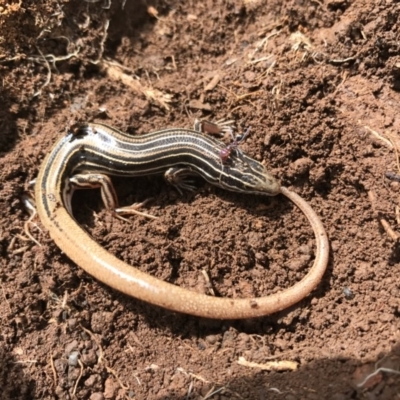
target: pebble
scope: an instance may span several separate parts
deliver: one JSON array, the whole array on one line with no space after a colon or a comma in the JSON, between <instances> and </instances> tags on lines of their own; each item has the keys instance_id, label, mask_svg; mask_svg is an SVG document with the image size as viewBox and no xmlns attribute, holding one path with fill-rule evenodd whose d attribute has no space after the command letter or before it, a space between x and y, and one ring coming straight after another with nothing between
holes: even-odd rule
<instances>
[{"instance_id":1,"label":"pebble","mask_svg":"<svg viewBox=\"0 0 400 400\"><path fill-rule=\"evenodd\" d=\"M252 71L246 71L244 74L244 76L246 80L246 81L251 82L255 80L256 76L256 74Z\"/></svg>"},{"instance_id":2,"label":"pebble","mask_svg":"<svg viewBox=\"0 0 400 400\"><path fill-rule=\"evenodd\" d=\"M390 185L390 187L393 191L398 192L400 189L400 183L398 182L391 182Z\"/></svg>"},{"instance_id":3,"label":"pebble","mask_svg":"<svg viewBox=\"0 0 400 400\"><path fill-rule=\"evenodd\" d=\"M300 175L304 174L309 171L309 170L314 164L312 160L308 158L301 158L299 159L298 159L291 164L291 168L295 171L296 174Z\"/></svg>"},{"instance_id":4,"label":"pebble","mask_svg":"<svg viewBox=\"0 0 400 400\"><path fill-rule=\"evenodd\" d=\"M71 352L77 349L78 349L78 342L79 341L75 340L69 343L65 346L65 353L68 357L69 356Z\"/></svg>"},{"instance_id":5,"label":"pebble","mask_svg":"<svg viewBox=\"0 0 400 400\"><path fill-rule=\"evenodd\" d=\"M354 294L352 290L350 288L346 287L344 288L343 289L343 293L346 299L350 300L354 298Z\"/></svg>"},{"instance_id":6,"label":"pebble","mask_svg":"<svg viewBox=\"0 0 400 400\"><path fill-rule=\"evenodd\" d=\"M295 259L291 260L287 263L287 266L290 270L295 271L299 271L306 267L310 259L311 258L307 255L303 255Z\"/></svg>"},{"instance_id":7,"label":"pebble","mask_svg":"<svg viewBox=\"0 0 400 400\"><path fill-rule=\"evenodd\" d=\"M77 366L78 364L79 352L77 351L72 351L68 358L68 365L73 366Z\"/></svg>"},{"instance_id":8,"label":"pebble","mask_svg":"<svg viewBox=\"0 0 400 400\"><path fill-rule=\"evenodd\" d=\"M97 374L91 374L88 379L86 379L85 383L84 381L84 385L89 388L94 386L95 385L97 381L99 381L100 376Z\"/></svg>"},{"instance_id":9,"label":"pebble","mask_svg":"<svg viewBox=\"0 0 400 400\"><path fill-rule=\"evenodd\" d=\"M99 392L94 392L96 393L92 393L90 397L90 400L104 400L104 396L103 393Z\"/></svg>"},{"instance_id":10,"label":"pebble","mask_svg":"<svg viewBox=\"0 0 400 400\"><path fill-rule=\"evenodd\" d=\"M77 323L77 319L75 318L71 318L69 319L68 320L68 326L71 331L73 331L75 328Z\"/></svg>"},{"instance_id":11,"label":"pebble","mask_svg":"<svg viewBox=\"0 0 400 400\"><path fill-rule=\"evenodd\" d=\"M94 350L92 349L91 349L86 352L87 353L82 354L81 358L83 363L86 365L90 366L94 366L97 362L97 356Z\"/></svg>"},{"instance_id":12,"label":"pebble","mask_svg":"<svg viewBox=\"0 0 400 400\"><path fill-rule=\"evenodd\" d=\"M203 342L199 342L197 345L198 349L202 351L206 349L206 347L204 343Z\"/></svg>"},{"instance_id":13,"label":"pebble","mask_svg":"<svg viewBox=\"0 0 400 400\"><path fill-rule=\"evenodd\" d=\"M331 247L333 252L335 252L339 250L340 248L340 242L336 240L333 240L331 243Z\"/></svg>"},{"instance_id":14,"label":"pebble","mask_svg":"<svg viewBox=\"0 0 400 400\"><path fill-rule=\"evenodd\" d=\"M218 339L219 338L215 335L209 335L205 337L205 340L211 345L213 345L217 343Z\"/></svg>"},{"instance_id":15,"label":"pebble","mask_svg":"<svg viewBox=\"0 0 400 400\"><path fill-rule=\"evenodd\" d=\"M111 399L114 397L116 388L112 378L107 378L106 382L105 380L104 391L104 397L107 399Z\"/></svg>"}]
</instances>

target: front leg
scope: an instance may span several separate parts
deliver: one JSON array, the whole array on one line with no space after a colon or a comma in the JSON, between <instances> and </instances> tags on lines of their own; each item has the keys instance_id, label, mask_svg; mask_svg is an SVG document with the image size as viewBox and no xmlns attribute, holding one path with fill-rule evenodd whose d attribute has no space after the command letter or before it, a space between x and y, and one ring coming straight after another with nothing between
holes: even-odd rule
<instances>
[{"instance_id":1,"label":"front leg","mask_svg":"<svg viewBox=\"0 0 400 400\"><path fill-rule=\"evenodd\" d=\"M192 191L192 192L196 190L193 179L187 179L196 175L190 168L176 167L172 167L165 172L164 177L167 182L175 187L181 195L183 195L182 190Z\"/></svg>"},{"instance_id":2,"label":"front leg","mask_svg":"<svg viewBox=\"0 0 400 400\"><path fill-rule=\"evenodd\" d=\"M73 176L69 179L69 182L72 190L81 189L91 189L100 188L101 196L104 206L109 210L117 217L124 220L121 216L121 214L134 214L143 216L147 218L156 219L158 218L154 216L137 210L147 202L147 200L141 203L135 203L129 206L123 207L118 207L118 199L112 182L109 176L101 173L81 173ZM71 204L66 205L71 213Z\"/></svg>"},{"instance_id":3,"label":"front leg","mask_svg":"<svg viewBox=\"0 0 400 400\"><path fill-rule=\"evenodd\" d=\"M233 130L232 124L235 122L231 120L226 121L222 120L214 122L216 123L205 120L200 120L196 119L194 123L194 130L198 132L208 134L213 136L224 137L227 133L231 133Z\"/></svg>"},{"instance_id":4,"label":"front leg","mask_svg":"<svg viewBox=\"0 0 400 400\"><path fill-rule=\"evenodd\" d=\"M81 173L70 177L69 182L72 190L81 189L93 189L100 188L101 197L104 205L108 210L115 210L118 206L118 199L113 185L111 180L108 175L103 174L99 173Z\"/></svg>"}]
</instances>

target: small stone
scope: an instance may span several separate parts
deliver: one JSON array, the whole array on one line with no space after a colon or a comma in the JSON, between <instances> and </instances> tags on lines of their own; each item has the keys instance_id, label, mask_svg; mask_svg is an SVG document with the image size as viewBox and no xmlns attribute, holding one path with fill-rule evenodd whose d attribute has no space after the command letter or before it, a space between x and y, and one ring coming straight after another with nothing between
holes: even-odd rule
<instances>
[{"instance_id":1,"label":"small stone","mask_svg":"<svg viewBox=\"0 0 400 400\"><path fill-rule=\"evenodd\" d=\"M94 392L96 393L92 393L90 397L90 400L104 400L104 396L103 393L99 392Z\"/></svg>"},{"instance_id":2,"label":"small stone","mask_svg":"<svg viewBox=\"0 0 400 400\"><path fill-rule=\"evenodd\" d=\"M97 374L92 374L84 383L85 386L89 388L93 387L99 380L100 376Z\"/></svg>"},{"instance_id":3,"label":"small stone","mask_svg":"<svg viewBox=\"0 0 400 400\"><path fill-rule=\"evenodd\" d=\"M256 75L253 71L249 71L249 70L244 73L244 77L247 82L251 82L255 80L256 76Z\"/></svg>"},{"instance_id":4,"label":"small stone","mask_svg":"<svg viewBox=\"0 0 400 400\"><path fill-rule=\"evenodd\" d=\"M97 362L97 356L94 350L92 348L85 353L83 353L81 357L82 361L85 365L92 366L94 366Z\"/></svg>"},{"instance_id":5,"label":"small stone","mask_svg":"<svg viewBox=\"0 0 400 400\"><path fill-rule=\"evenodd\" d=\"M68 357L69 356L71 352L78 349L78 342L79 341L75 340L69 343L65 346L65 353Z\"/></svg>"},{"instance_id":6,"label":"small stone","mask_svg":"<svg viewBox=\"0 0 400 400\"><path fill-rule=\"evenodd\" d=\"M400 189L400 182L391 182L390 185L391 190L394 190L392 191L398 192Z\"/></svg>"},{"instance_id":7,"label":"small stone","mask_svg":"<svg viewBox=\"0 0 400 400\"><path fill-rule=\"evenodd\" d=\"M354 298L354 294L352 290L350 288L346 287L344 287L342 291L346 299L350 300Z\"/></svg>"},{"instance_id":8,"label":"small stone","mask_svg":"<svg viewBox=\"0 0 400 400\"><path fill-rule=\"evenodd\" d=\"M301 256L288 262L287 265L288 268L293 271L299 271L306 267L310 259L310 256L306 255L302 255L304 256Z\"/></svg>"},{"instance_id":9,"label":"small stone","mask_svg":"<svg viewBox=\"0 0 400 400\"><path fill-rule=\"evenodd\" d=\"M58 398L62 398L61 399L66 397L65 394L64 390L61 386L57 386L55 389L55 393Z\"/></svg>"},{"instance_id":10,"label":"small stone","mask_svg":"<svg viewBox=\"0 0 400 400\"><path fill-rule=\"evenodd\" d=\"M243 332L238 334L238 339L240 343L244 345L250 341L250 336L247 334Z\"/></svg>"},{"instance_id":11,"label":"small stone","mask_svg":"<svg viewBox=\"0 0 400 400\"><path fill-rule=\"evenodd\" d=\"M73 366L75 366L74 367L78 365L79 352L77 351L72 351L68 358L68 365Z\"/></svg>"},{"instance_id":12,"label":"small stone","mask_svg":"<svg viewBox=\"0 0 400 400\"><path fill-rule=\"evenodd\" d=\"M331 243L331 247L333 252L335 252L339 250L340 248L340 242L336 240L333 240Z\"/></svg>"},{"instance_id":13,"label":"small stone","mask_svg":"<svg viewBox=\"0 0 400 400\"><path fill-rule=\"evenodd\" d=\"M295 174L300 175L307 173L314 164L314 163L311 159L307 158L300 158L295 161L291 164L291 168L294 170Z\"/></svg>"},{"instance_id":14,"label":"small stone","mask_svg":"<svg viewBox=\"0 0 400 400\"><path fill-rule=\"evenodd\" d=\"M218 339L219 338L215 335L209 335L205 337L205 341L206 340L208 344L213 345L217 343Z\"/></svg>"},{"instance_id":15,"label":"small stone","mask_svg":"<svg viewBox=\"0 0 400 400\"><path fill-rule=\"evenodd\" d=\"M68 321L68 329L69 327L70 331L73 331L75 329L77 322L76 318L70 318Z\"/></svg>"},{"instance_id":16,"label":"small stone","mask_svg":"<svg viewBox=\"0 0 400 400\"><path fill-rule=\"evenodd\" d=\"M197 348L202 351L206 349L206 347L204 343L203 342L199 342L197 345Z\"/></svg>"},{"instance_id":17,"label":"small stone","mask_svg":"<svg viewBox=\"0 0 400 400\"><path fill-rule=\"evenodd\" d=\"M105 399L111 399L114 397L116 389L115 385L112 379L113 378L107 378L106 382L105 380L104 395Z\"/></svg>"}]
</instances>

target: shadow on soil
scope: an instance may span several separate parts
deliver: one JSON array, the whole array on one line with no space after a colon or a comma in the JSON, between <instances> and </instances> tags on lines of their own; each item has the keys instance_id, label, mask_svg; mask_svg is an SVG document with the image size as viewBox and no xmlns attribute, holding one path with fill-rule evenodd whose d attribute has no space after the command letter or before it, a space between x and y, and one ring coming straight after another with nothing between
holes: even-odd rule
<instances>
[{"instance_id":1,"label":"shadow on soil","mask_svg":"<svg viewBox=\"0 0 400 400\"><path fill-rule=\"evenodd\" d=\"M172 399L176 400L197 399L229 399L280 400L284 399L291 400L303 399L334 400L350 400L373 399L387 400L398 398L400 391L399 367L400 361L400 345L396 345L391 352L382 356L377 363L366 364L362 365L359 361L352 359L321 359L302 366L298 370L289 372L266 372L254 368L254 376L235 377L218 385L210 383L210 390L200 393L192 392L191 396L163 395L155 399L160 400ZM249 367L243 367L247 373ZM314 388L320 388L326 386L323 390Z\"/></svg>"},{"instance_id":2,"label":"shadow on soil","mask_svg":"<svg viewBox=\"0 0 400 400\"><path fill-rule=\"evenodd\" d=\"M31 394L35 392L35 382L24 375L23 369L21 364L18 364L14 357L1 347L0 350L0 400L23 400L32 398Z\"/></svg>"}]
</instances>

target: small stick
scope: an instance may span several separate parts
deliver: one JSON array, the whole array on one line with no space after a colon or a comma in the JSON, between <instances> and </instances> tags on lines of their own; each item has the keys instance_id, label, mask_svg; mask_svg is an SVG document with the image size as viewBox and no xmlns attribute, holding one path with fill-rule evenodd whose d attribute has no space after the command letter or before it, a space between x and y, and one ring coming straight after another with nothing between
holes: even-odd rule
<instances>
[{"instance_id":1,"label":"small stick","mask_svg":"<svg viewBox=\"0 0 400 400\"><path fill-rule=\"evenodd\" d=\"M380 216L380 214L378 210L377 212L376 205L376 196L375 192L371 190L371 191L368 192L368 196L372 206L372 208L383 228L391 239L395 241L397 241L400 239L400 235L392 229L390 225L387 221L387 220Z\"/></svg>"},{"instance_id":2,"label":"small stick","mask_svg":"<svg viewBox=\"0 0 400 400\"><path fill-rule=\"evenodd\" d=\"M57 375L54 365L54 363L52 355L50 355L50 364L53 374L54 383L54 387L57 387Z\"/></svg>"},{"instance_id":3,"label":"small stick","mask_svg":"<svg viewBox=\"0 0 400 400\"><path fill-rule=\"evenodd\" d=\"M392 144L395 154L397 167L399 174L400 172L400 164L398 151L397 147L394 142L390 135L388 135L390 143Z\"/></svg>"},{"instance_id":4,"label":"small stick","mask_svg":"<svg viewBox=\"0 0 400 400\"><path fill-rule=\"evenodd\" d=\"M75 383L72 395L74 398L76 394L77 387L81 378L83 374L83 365L82 363L78 358L78 362L80 366L80 373Z\"/></svg>"},{"instance_id":5,"label":"small stick","mask_svg":"<svg viewBox=\"0 0 400 400\"><path fill-rule=\"evenodd\" d=\"M208 290L212 296L215 296L215 293L211 283L210 279L206 270L204 269L202 269L202 273L206 282L206 285Z\"/></svg>"}]
</instances>

